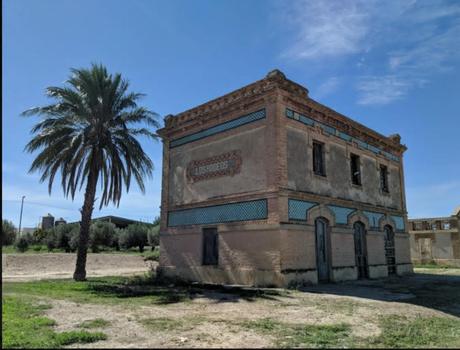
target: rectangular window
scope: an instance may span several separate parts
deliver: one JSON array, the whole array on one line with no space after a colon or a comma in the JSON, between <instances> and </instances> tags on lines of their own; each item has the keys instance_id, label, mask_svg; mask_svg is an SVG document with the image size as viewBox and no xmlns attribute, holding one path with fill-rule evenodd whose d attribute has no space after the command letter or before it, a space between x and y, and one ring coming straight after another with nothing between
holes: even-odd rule
<instances>
[{"instance_id":1,"label":"rectangular window","mask_svg":"<svg viewBox=\"0 0 460 350\"><path fill-rule=\"evenodd\" d=\"M356 185L361 185L361 181L360 164L360 159L359 155L351 154L350 159L351 175L352 183Z\"/></svg>"},{"instance_id":2,"label":"rectangular window","mask_svg":"<svg viewBox=\"0 0 460 350\"><path fill-rule=\"evenodd\" d=\"M445 222L444 224L443 222L443 229L445 230L449 230L450 228L450 223L449 222Z\"/></svg>"},{"instance_id":3,"label":"rectangular window","mask_svg":"<svg viewBox=\"0 0 460 350\"><path fill-rule=\"evenodd\" d=\"M388 170L387 166L381 165L380 166L380 187L382 191L387 193L389 192L388 181Z\"/></svg>"},{"instance_id":4,"label":"rectangular window","mask_svg":"<svg viewBox=\"0 0 460 350\"><path fill-rule=\"evenodd\" d=\"M218 236L216 228L203 228L203 265L218 265Z\"/></svg>"},{"instance_id":5,"label":"rectangular window","mask_svg":"<svg viewBox=\"0 0 460 350\"><path fill-rule=\"evenodd\" d=\"M326 176L325 170L324 153L324 144L314 141L313 144L313 170L315 174L323 176Z\"/></svg>"}]
</instances>

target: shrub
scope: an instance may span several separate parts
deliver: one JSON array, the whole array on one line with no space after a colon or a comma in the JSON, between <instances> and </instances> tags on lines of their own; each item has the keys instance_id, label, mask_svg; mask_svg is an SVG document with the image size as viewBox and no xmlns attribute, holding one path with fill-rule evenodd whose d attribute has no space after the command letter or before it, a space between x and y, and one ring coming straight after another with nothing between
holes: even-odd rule
<instances>
[{"instance_id":1,"label":"shrub","mask_svg":"<svg viewBox=\"0 0 460 350\"><path fill-rule=\"evenodd\" d=\"M126 231L123 229L119 228L115 228L114 233L113 239L112 242L111 247L116 249L118 252L120 249L120 236Z\"/></svg>"},{"instance_id":2,"label":"shrub","mask_svg":"<svg viewBox=\"0 0 460 350\"><path fill-rule=\"evenodd\" d=\"M33 236L34 240L34 244L42 244L45 240L46 237L49 231L39 228L38 229L34 231Z\"/></svg>"},{"instance_id":3,"label":"shrub","mask_svg":"<svg viewBox=\"0 0 460 350\"><path fill-rule=\"evenodd\" d=\"M97 221L92 223L90 229L90 246L93 253L99 252L99 246L103 246L110 247L115 237L115 225L112 223L104 221Z\"/></svg>"},{"instance_id":4,"label":"shrub","mask_svg":"<svg viewBox=\"0 0 460 350\"><path fill-rule=\"evenodd\" d=\"M72 237L78 234L80 227L78 223L74 224L62 224L53 228L56 233L56 247L63 249L67 252L71 252L75 247L71 247Z\"/></svg>"},{"instance_id":5,"label":"shrub","mask_svg":"<svg viewBox=\"0 0 460 350\"><path fill-rule=\"evenodd\" d=\"M33 233L27 232L22 234L21 237L25 238L27 241L28 245L34 245L40 243L38 242L37 242Z\"/></svg>"},{"instance_id":6,"label":"shrub","mask_svg":"<svg viewBox=\"0 0 460 350\"><path fill-rule=\"evenodd\" d=\"M15 242L17 233L16 229L14 225L11 221L6 220L2 220L2 232L1 236L2 246L7 245L11 245Z\"/></svg>"},{"instance_id":7,"label":"shrub","mask_svg":"<svg viewBox=\"0 0 460 350\"><path fill-rule=\"evenodd\" d=\"M154 227L155 226L159 226L160 224L161 218L160 216L156 216L153 222Z\"/></svg>"},{"instance_id":8,"label":"shrub","mask_svg":"<svg viewBox=\"0 0 460 350\"><path fill-rule=\"evenodd\" d=\"M151 227L148 230L148 242L151 247L152 251L153 251L155 247L159 245L159 225Z\"/></svg>"},{"instance_id":9,"label":"shrub","mask_svg":"<svg viewBox=\"0 0 460 350\"><path fill-rule=\"evenodd\" d=\"M57 234L55 229L53 228L54 229L47 230L47 234L44 240L44 242L50 252L54 250L53 249L57 248Z\"/></svg>"},{"instance_id":10,"label":"shrub","mask_svg":"<svg viewBox=\"0 0 460 350\"><path fill-rule=\"evenodd\" d=\"M152 250L150 253L146 253L144 257L144 261L159 261L160 251L158 246L154 247L156 248L152 248Z\"/></svg>"},{"instance_id":11,"label":"shrub","mask_svg":"<svg viewBox=\"0 0 460 350\"><path fill-rule=\"evenodd\" d=\"M23 236L22 236L18 238L15 244L16 249L20 252L24 252L28 249L29 245L27 238Z\"/></svg>"},{"instance_id":12,"label":"shrub","mask_svg":"<svg viewBox=\"0 0 460 350\"><path fill-rule=\"evenodd\" d=\"M131 224L120 234L119 241L120 246L125 249L128 249L132 247L139 247L139 252L143 252L145 246L148 242L147 235L149 228L146 224Z\"/></svg>"}]
</instances>

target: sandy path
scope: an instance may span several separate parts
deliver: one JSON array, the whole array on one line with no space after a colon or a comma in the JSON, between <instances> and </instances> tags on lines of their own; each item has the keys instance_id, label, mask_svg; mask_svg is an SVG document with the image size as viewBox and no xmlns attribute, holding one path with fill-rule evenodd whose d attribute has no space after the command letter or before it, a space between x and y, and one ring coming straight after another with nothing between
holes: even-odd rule
<instances>
[{"instance_id":1,"label":"sandy path","mask_svg":"<svg viewBox=\"0 0 460 350\"><path fill-rule=\"evenodd\" d=\"M71 278L75 267L76 253L45 253L43 254L2 254L2 281L23 281L56 278ZM129 275L146 272L151 268L152 262L145 262L142 256L131 254L95 254L89 253L87 260L87 271L88 277L106 276L125 275Z\"/></svg>"}]
</instances>

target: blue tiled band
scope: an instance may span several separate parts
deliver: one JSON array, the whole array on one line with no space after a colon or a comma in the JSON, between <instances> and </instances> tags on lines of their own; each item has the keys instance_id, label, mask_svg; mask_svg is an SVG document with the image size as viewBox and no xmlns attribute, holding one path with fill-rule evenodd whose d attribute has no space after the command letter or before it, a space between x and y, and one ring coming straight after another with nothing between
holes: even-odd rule
<instances>
[{"instance_id":1,"label":"blue tiled band","mask_svg":"<svg viewBox=\"0 0 460 350\"><path fill-rule=\"evenodd\" d=\"M236 119L231 120L226 122L201 131L188 135L170 142L170 148L176 147L214 135L249 123L265 118L265 109L261 109L261 110L245 115Z\"/></svg>"},{"instance_id":2,"label":"blue tiled band","mask_svg":"<svg viewBox=\"0 0 460 350\"><path fill-rule=\"evenodd\" d=\"M399 162L400 158L392 154L370 144L358 139L351 136L330 126L315 120L310 117L300 114L290 109L286 108L286 117L291 119L296 120L306 125L313 126L319 126L327 133L338 137L348 142L355 141L361 149L365 149L370 151L376 154L382 154L387 158L394 161Z\"/></svg>"},{"instance_id":3,"label":"blue tiled band","mask_svg":"<svg viewBox=\"0 0 460 350\"><path fill-rule=\"evenodd\" d=\"M288 215L290 220L295 220L306 221L307 219L307 211L318 204L318 203L299 200L293 199L288 199Z\"/></svg>"},{"instance_id":4,"label":"blue tiled band","mask_svg":"<svg viewBox=\"0 0 460 350\"><path fill-rule=\"evenodd\" d=\"M240 221L257 220L266 219L268 214L267 203L266 199L234 203L212 206L195 208L175 211L170 211L168 214L168 227L177 226L202 224L221 223Z\"/></svg>"}]
</instances>

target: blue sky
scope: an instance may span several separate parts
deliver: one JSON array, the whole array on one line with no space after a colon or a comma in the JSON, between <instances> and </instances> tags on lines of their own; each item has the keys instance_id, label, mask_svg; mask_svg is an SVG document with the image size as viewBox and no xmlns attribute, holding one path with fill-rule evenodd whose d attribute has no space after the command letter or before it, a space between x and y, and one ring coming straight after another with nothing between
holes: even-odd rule
<instances>
[{"instance_id":1,"label":"blue sky","mask_svg":"<svg viewBox=\"0 0 460 350\"><path fill-rule=\"evenodd\" d=\"M16 0L3 2L2 216L18 224L21 196L26 195L22 226L33 227L47 213L70 220L78 220L83 196L77 196L74 202L63 197L60 187L56 186L49 197L46 184L39 184L38 174L27 174L34 156L22 152L30 137L29 130L37 119L18 117L23 110L48 102L43 93L46 86L63 84L69 74L69 68L88 67L92 61L103 63L113 72L120 72L131 82L131 90L148 94L142 103L160 115L175 114L262 78L272 69L279 68L291 79L307 87L311 97L385 135L399 133L408 149L405 155L405 178L409 217L450 215L460 200L460 1L279 1L261 0L203 1ZM161 185L161 142L142 141L145 148L157 167L144 195L135 187L123 196L119 208L95 209L94 216L111 214L151 222L159 212Z\"/></svg>"}]
</instances>

